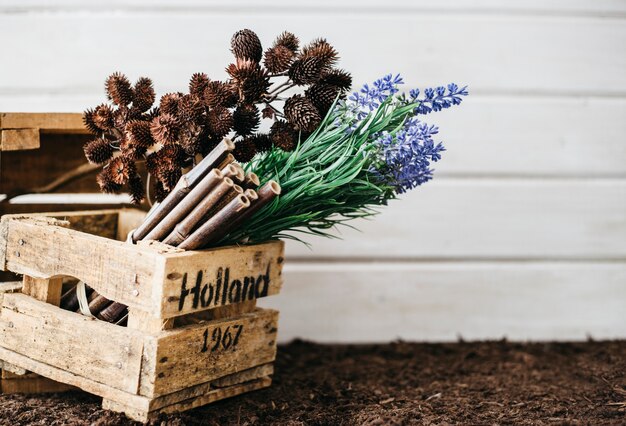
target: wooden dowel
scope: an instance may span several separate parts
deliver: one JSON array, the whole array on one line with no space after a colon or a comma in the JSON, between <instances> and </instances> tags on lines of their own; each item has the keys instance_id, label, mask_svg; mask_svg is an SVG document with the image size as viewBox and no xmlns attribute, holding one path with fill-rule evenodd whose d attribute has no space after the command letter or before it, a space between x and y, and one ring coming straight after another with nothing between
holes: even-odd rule
<instances>
[{"instance_id":1,"label":"wooden dowel","mask_svg":"<svg viewBox=\"0 0 626 426\"><path fill-rule=\"evenodd\" d=\"M100 319L112 323L118 321L126 313L127 307L126 305L116 302L114 302L108 306L101 311L97 316Z\"/></svg>"},{"instance_id":2,"label":"wooden dowel","mask_svg":"<svg viewBox=\"0 0 626 426\"><path fill-rule=\"evenodd\" d=\"M97 295L89 304L89 309L92 314L92 315L96 316L105 308L112 302L108 299L101 295Z\"/></svg>"},{"instance_id":3,"label":"wooden dowel","mask_svg":"<svg viewBox=\"0 0 626 426\"><path fill-rule=\"evenodd\" d=\"M230 151L234 150L234 143L229 139L224 139L202 160L193 168L189 172L182 176L175 187L170 193L133 233L132 238L134 242L144 239L148 234L192 189L215 165L220 165L228 156Z\"/></svg>"},{"instance_id":4,"label":"wooden dowel","mask_svg":"<svg viewBox=\"0 0 626 426\"><path fill-rule=\"evenodd\" d=\"M250 200L251 203L257 202L256 201L258 198L259 197L257 192L253 189L247 189L244 191L244 195Z\"/></svg>"},{"instance_id":5,"label":"wooden dowel","mask_svg":"<svg viewBox=\"0 0 626 426\"><path fill-rule=\"evenodd\" d=\"M213 206L221 200L235 185L231 178L223 178L221 182L198 203L188 215L183 220L178 223L164 241L167 244L175 246L181 243L193 230L196 226Z\"/></svg>"},{"instance_id":6,"label":"wooden dowel","mask_svg":"<svg viewBox=\"0 0 626 426\"><path fill-rule=\"evenodd\" d=\"M232 163L235 161L235 157L231 154L229 152L224 158L217 166L216 164L216 168L220 169L220 170L225 168L227 165Z\"/></svg>"},{"instance_id":7,"label":"wooden dowel","mask_svg":"<svg viewBox=\"0 0 626 426\"><path fill-rule=\"evenodd\" d=\"M245 178L243 184L244 188L256 189L260 186L260 181L258 177L255 173L251 172L245 176Z\"/></svg>"},{"instance_id":8,"label":"wooden dowel","mask_svg":"<svg viewBox=\"0 0 626 426\"><path fill-rule=\"evenodd\" d=\"M245 173L243 169L239 164L233 163L225 167L222 171L225 177L229 177L230 178L237 183L243 183L245 177Z\"/></svg>"},{"instance_id":9,"label":"wooden dowel","mask_svg":"<svg viewBox=\"0 0 626 426\"><path fill-rule=\"evenodd\" d=\"M166 237L180 221L184 219L189 212L192 211L195 206L223 180L223 173L218 169L213 169L157 224L143 239L148 240L160 240Z\"/></svg>"},{"instance_id":10,"label":"wooden dowel","mask_svg":"<svg viewBox=\"0 0 626 426\"><path fill-rule=\"evenodd\" d=\"M220 211L203 224L179 245L179 247L188 250L197 249L212 243L215 239L216 232L233 220L250 206L250 202L245 195L239 195Z\"/></svg>"},{"instance_id":11,"label":"wooden dowel","mask_svg":"<svg viewBox=\"0 0 626 426\"><path fill-rule=\"evenodd\" d=\"M281 188L279 184L272 180L263 185L257 192L258 199L252 201L250 207L242 212L243 213L230 223L220 232L219 239L214 241L217 241L232 232L236 230L247 220L262 208L268 204L278 196L281 192Z\"/></svg>"}]
</instances>

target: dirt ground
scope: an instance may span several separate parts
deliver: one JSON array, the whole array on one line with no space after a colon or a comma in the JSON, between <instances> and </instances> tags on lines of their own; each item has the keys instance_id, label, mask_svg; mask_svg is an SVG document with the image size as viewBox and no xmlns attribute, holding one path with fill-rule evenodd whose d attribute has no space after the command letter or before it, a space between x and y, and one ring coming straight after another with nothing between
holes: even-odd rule
<instances>
[{"instance_id":1,"label":"dirt ground","mask_svg":"<svg viewBox=\"0 0 626 426\"><path fill-rule=\"evenodd\" d=\"M271 388L223 401L179 415L163 416L156 425L324 425L485 424L554 425L561 424L626 425L626 341L605 342L524 344L500 342L441 344L416 344L400 342L386 345L329 346L297 341L280 347L273 384ZM99 398L77 392L44 396L0 395L0 425L132 425L124 416L101 410Z\"/></svg>"}]
</instances>

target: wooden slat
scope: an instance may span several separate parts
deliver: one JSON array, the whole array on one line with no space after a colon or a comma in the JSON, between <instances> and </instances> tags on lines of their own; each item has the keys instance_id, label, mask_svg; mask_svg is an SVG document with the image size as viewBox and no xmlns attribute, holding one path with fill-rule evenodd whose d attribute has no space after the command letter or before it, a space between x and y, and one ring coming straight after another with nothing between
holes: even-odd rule
<instances>
[{"instance_id":1,"label":"wooden slat","mask_svg":"<svg viewBox=\"0 0 626 426\"><path fill-rule=\"evenodd\" d=\"M194 326L189 326L178 330L164 331L157 341L156 364L146 383L142 378L140 394L151 396L167 394L198 384L207 382L243 370L274 361L276 353L276 337L278 312L271 310L259 310L230 319L217 320Z\"/></svg>"},{"instance_id":2,"label":"wooden slat","mask_svg":"<svg viewBox=\"0 0 626 426\"><path fill-rule=\"evenodd\" d=\"M314 263L298 264L290 261L283 272L287 283L280 296L260 301L262 306L279 309L281 313L279 338L283 343L296 338L326 342L386 342L398 339L413 341L456 341L459 336L469 340L499 339L503 337L518 341L578 340L624 338L626 330L626 263L595 262L498 262L340 263L332 264Z\"/></svg>"},{"instance_id":3,"label":"wooden slat","mask_svg":"<svg viewBox=\"0 0 626 426\"><path fill-rule=\"evenodd\" d=\"M276 241L252 246L229 247L210 250L181 252L168 254L165 266L165 282L163 286L161 298L163 302L161 314L164 318L183 315L211 307L217 307L273 295L278 293L282 285L282 266L284 259L284 242Z\"/></svg>"},{"instance_id":4,"label":"wooden slat","mask_svg":"<svg viewBox=\"0 0 626 426\"><path fill-rule=\"evenodd\" d=\"M299 243L287 242L288 259L308 258L329 259L354 257L372 259L542 259L626 259L626 227L623 222L626 209L626 180L607 180L557 179L544 181L517 179L498 180L486 179L436 179L388 204L379 216L367 221L351 221L361 232L343 228L337 232L345 241L305 236L312 245L311 249Z\"/></svg>"},{"instance_id":5,"label":"wooden slat","mask_svg":"<svg viewBox=\"0 0 626 426\"><path fill-rule=\"evenodd\" d=\"M0 112L0 129L24 129L39 130L43 132L60 133L66 134L71 133L87 133L82 121L82 114L78 113L26 113Z\"/></svg>"},{"instance_id":6,"label":"wooden slat","mask_svg":"<svg viewBox=\"0 0 626 426\"><path fill-rule=\"evenodd\" d=\"M40 144L39 129L5 129L0 131L0 151L11 151L30 150L39 148Z\"/></svg>"},{"instance_id":7,"label":"wooden slat","mask_svg":"<svg viewBox=\"0 0 626 426\"><path fill-rule=\"evenodd\" d=\"M4 295L2 311L0 318L0 346L31 358L98 382L109 385L130 393L137 393L143 346L141 336L130 330L64 310L22 294L13 293Z\"/></svg>"},{"instance_id":8,"label":"wooden slat","mask_svg":"<svg viewBox=\"0 0 626 426\"><path fill-rule=\"evenodd\" d=\"M224 65L233 61L227 44L235 28L254 28L266 45L271 42L286 19L304 41L323 35L336 46L342 57L341 66L354 72L355 82L366 82L390 72L403 72L408 84L429 86L454 81L470 84L474 93L529 93L608 95L626 93L626 67L620 54L626 35L626 28L619 19L586 18L582 19L551 18L530 20L523 16L497 15L476 13L453 15L444 12L431 14L409 13L404 10L391 13L354 14L350 7L342 15L321 10L313 13L300 13L294 8L288 16L269 13L243 15L218 13L213 10L173 14L136 13L70 14L22 14L0 15L0 38L17 37L21 43L5 45L4 54L15 59L0 71L0 91L25 94L54 92L63 94L70 89L93 99L87 106L103 102L102 82L111 71L110 63L125 63L124 70L134 79L148 72L158 85L160 93L179 90L185 86L191 73L205 71L213 78L224 78ZM107 51L83 48L83 34L89 34L89 45L113 44L122 46L130 39L145 50L143 57L152 58L149 71L131 46ZM402 37L394 37L391 49L389 28L402 28ZM73 52L82 51L80 66L75 66ZM313 17L324 20L324 29L312 24ZM198 48L211 53L197 61ZM442 34L442 28L446 29L446 36L429 37L424 34ZM66 46L62 51L49 47L58 45ZM150 31L155 27L163 29L158 32ZM165 50L169 52L166 57L160 54ZM189 42L177 43L181 38ZM44 77L40 69L47 69ZM132 27L126 24L132 18Z\"/></svg>"}]
</instances>

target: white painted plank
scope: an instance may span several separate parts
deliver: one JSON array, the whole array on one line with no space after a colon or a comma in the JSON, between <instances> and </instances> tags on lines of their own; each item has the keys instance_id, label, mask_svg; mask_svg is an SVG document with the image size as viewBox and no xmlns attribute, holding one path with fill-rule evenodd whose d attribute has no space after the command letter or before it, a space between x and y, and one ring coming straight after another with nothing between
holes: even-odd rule
<instances>
[{"instance_id":1,"label":"white painted plank","mask_svg":"<svg viewBox=\"0 0 626 426\"><path fill-rule=\"evenodd\" d=\"M437 165L438 176L537 176L626 177L626 119L626 99L591 98L587 99L568 97L553 98L533 97L471 96L459 107L425 117L424 121L441 126L440 138L448 148L443 160ZM104 96L99 93L90 96L66 96L62 94L51 96L7 96L0 98L0 111L82 111L85 107L96 105L104 100Z\"/></svg>"},{"instance_id":2,"label":"white painted plank","mask_svg":"<svg viewBox=\"0 0 626 426\"><path fill-rule=\"evenodd\" d=\"M379 11L393 11L438 12L487 13L492 12L540 14L540 13L601 14L622 13L626 12L626 4L620 0L509 0L505 2L498 0L393 0L382 3L377 0L344 0L340 2L332 0L301 0L296 3L285 0L266 0L260 5L258 1L250 0L211 1L203 0L110 0L106 2L94 0L89 1L83 0L5 0L0 5L0 11L10 12L42 10L49 11L65 11L88 10L92 11L113 10L161 10L165 11L188 10L220 10L229 9L261 11L266 10L281 13L295 9L301 10L322 9L333 11L349 10L353 13Z\"/></svg>"},{"instance_id":3,"label":"white painted plank","mask_svg":"<svg viewBox=\"0 0 626 426\"><path fill-rule=\"evenodd\" d=\"M183 89L191 73L203 70L216 79L224 75L224 67L231 59L228 45L231 34L239 28L248 27L255 29L267 44L285 26L294 30L306 41L322 35L334 43L343 57L342 66L354 72L356 82L366 82L389 72L402 72L410 84L426 86L454 81L469 85L474 93L535 93L621 96L626 94L626 56L622 54L626 41L626 27L621 19L500 16L496 15L418 14L330 14L324 11L278 15L270 13L245 14L205 11L183 12L172 14L148 12L137 13L110 11L101 13L21 13L0 15L0 37L3 41L3 57L10 58L0 69L0 95L35 93L86 94L101 93L104 76L118 68L134 78L146 73L155 79L158 91Z\"/></svg>"},{"instance_id":4,"label":"white painted plank","mask_svg":"<svg viewBox=\"0 0 626 426\"><path fill-rule=\"evenodd\" d=\"M468 340L508 338L514 340L583 340L590 336L597 339L626 338L626 263L452 263L378 264L344 263L327 265L289 263L289 257L285 270L285 284L280 295L264 300L260 303L280 310L279 339L282 343L297 337L325 342L383 342L399 339L422 341L454 341L460 336Z\"/></svg>"},{"instance_id":5,"label":"white painted plank","mask_svg":"<svg viewBox=\"0 0 626 426\"><path fill-rule=\"evenodd\" d=\"M288 242L287 252L290 257L309 257L329 259L338 257L399 258L535 259L539 258L580 259L626 258L626 180L530 180L508 179L436 179L405 195L402 200L390 202L380 215L372 220L351 222L363 232L342 228L341 234L345 241L308 237L312 250L298 243Z\"/></svg>"}]
</instances>

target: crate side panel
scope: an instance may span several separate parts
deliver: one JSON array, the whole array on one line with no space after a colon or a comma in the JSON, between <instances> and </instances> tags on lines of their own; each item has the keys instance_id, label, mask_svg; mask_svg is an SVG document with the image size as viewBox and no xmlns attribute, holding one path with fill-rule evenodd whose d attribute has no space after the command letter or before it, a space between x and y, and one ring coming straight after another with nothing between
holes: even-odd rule
<instances>
[{"instance_id":1,"label":"crate side panel","mask_svg":"<svg viewBox=\"0 0 626 426\"><path fill-rule=\"evenodd\" d=\"M282 269L284 261L284 243L280 241L249 246L231 247L200 251L192 251L167 255L163 291L161 317L168 317L184 315L190 313L277 294L282 286Z\"/></svg>"},{"instance_id":2,"label":"crate side panel","mask_svg":"<svg viewBox=\"0 0 626 426\"><path fill-rule=\"evenodd\" d=\"M5 294L0 319L0 346L31 358L95 381L112 386L129 393L136 393L138 389L143 345L143 338L130 330L67 311L19 293Z\"/></svg>"},{"instance_id":3,"label":"crate side panel","mask_svg":"<svg viewBox=\"0 0 626 426\"><path fill-rule=\"evenodd\" d=\"M60 275L78 278L92 287L105 297L148 312L156 312L160 304L159 300L153 300L159 291L153 292L153 284L163 282L162 273L163 259L153 251L121 242L91 235L73 230L45 224L40 221L28 219L8 220L8 227L6 253L6 269L16 273L25 274L40 278L47 278Z\"/></svg>"},{"instance_id":4,"label":"crate side panel","mask_svg":"<svg viewBox=\"0 0 626 426\"><path fill-rule=\"evenodd\" d=\"M154 396L168 394L188 387L207 382L247 369L272 362L276 355L276 336L278 315L278 311L258 309L257 311L234 318L209 322L176 330L164 332L158 341L153 390L152 394L145 396Z\"/></svg>"}]
</instances>

